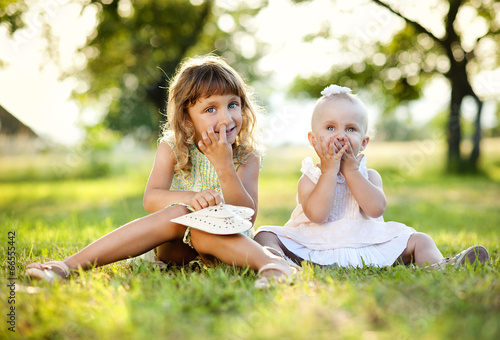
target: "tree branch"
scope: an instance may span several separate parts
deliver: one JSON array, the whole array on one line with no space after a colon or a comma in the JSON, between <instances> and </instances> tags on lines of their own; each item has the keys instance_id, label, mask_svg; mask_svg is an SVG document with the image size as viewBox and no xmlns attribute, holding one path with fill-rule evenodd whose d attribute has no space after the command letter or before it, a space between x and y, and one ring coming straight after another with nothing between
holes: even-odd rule
<instances>
[{"instance_id":1,"label":"tree branch","mask_svg":"<svg viewBox=\"0 0 500 340\"><path fill-rule=\"evenodd\" d=\"M462 4L462 0L451 0L449 4L449 9L446 20L446 35L444 39L445 41L446 39L451 46L451 42L457 41L458 42L460 40L454 29L453 25L457 15L459 9Z\"/></svg>"},{"instance_id":2,"label":"tree branch","mask_svg":"<svg viewBox=\"0 0 500 340\"><path fill-rule=\"evenodd\" d=\"M155 104L163 114L165 112L166 108L165 94L168 83L167 78L175 73L176 68L185 56L188 49L196 44L210 16L213 6L214 0L204 0L204 7L196 21L196 25L191 33L185 37L178 53L176 57L168 62L162 64L160 68L163 72L163 73L157 81L146 89L146 94ZM166 73L167 77L164 77Z\"/></svg>"},{"instance_id":3,"label":"tree branch","mask_svg":"<svg viewBox=\"0 0 500 340\"><path fill-rule=\"evenodd\" d=\"M417 22L410 19L406 17L396 10L394 9L389 5L379 0L373 0L375 3L387 9L394 14L398 16L404 20L409 24L413 26L416 30L429 36L440 45L443 46L443 40L437 37L427 29Z\"/></svg>"}]
</instances>

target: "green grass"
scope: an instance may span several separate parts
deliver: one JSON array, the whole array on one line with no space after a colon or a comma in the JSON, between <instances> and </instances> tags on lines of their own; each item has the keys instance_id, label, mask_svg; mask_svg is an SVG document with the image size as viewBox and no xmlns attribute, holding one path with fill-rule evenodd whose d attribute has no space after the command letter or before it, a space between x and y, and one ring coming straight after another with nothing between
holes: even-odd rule
<instances>
[{"instance_id":1,"label":"green grass","mask_svg":"<svg viewBox=\"0 0 500 340\"><path fill-rule=\"evenodd\" d=\"M32 284L22 275L29 262L62 259L120 225L143 215L142 196L154 153L141 156L141 163L125 163L106 178L80 177L84 164L61 173L52 164L69 164L63 155L0 156L0 231L0 256L6 260L9 230L16 232L16 333L8 332L8 274L6 261L1 262L0 301L2 308L0 338L27 339L293 339L500 339L500 228L500 140L491 140L484 144L483 175L475 177L443 176L440 171L443 148L440 144L426 145L421 142L393 144L372 143L366 151L369 163L382 174L389 204L384 219L402 222L432 236L444 255L452 255L473 244L482 244L489 249L493 261L484 266L431 272L403 266L380 269L322 269L308 265L293 285L274 287L267 291L257 291L252 287L256 276L252 271L223 265L205 270L194 268L176 268L166 271L159 271L145 264L121 262L82 273L66 282L52 286L41 283ZM301 159L313 152L308 148L285 148L267 151L260 179L259 214L255 225L284 225L294 207Z\"/></svg>"}]
</instances>

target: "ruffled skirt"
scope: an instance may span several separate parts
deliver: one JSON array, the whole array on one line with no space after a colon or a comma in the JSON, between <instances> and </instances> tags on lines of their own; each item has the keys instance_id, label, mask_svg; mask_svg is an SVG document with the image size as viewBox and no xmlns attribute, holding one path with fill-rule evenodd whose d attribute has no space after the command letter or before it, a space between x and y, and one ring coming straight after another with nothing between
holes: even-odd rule
<instances>
[{"instance_id":1,"label":"ruffled skirt","mask_svg":"<svg viewBox=\"0 0 500 340\"><path fill-rule=\"evenodd\" d=\"M321 265L335 265L343 267L354 267L373 266L380 267L391 266L407 247L408 240L415 230L403 224L395 222L383 222L371 220L341 220L321 225L301 225L294 227L262 226L257 232L267 231L276 234L285 247L300 258Z\"/></svg>"}]
</instances>

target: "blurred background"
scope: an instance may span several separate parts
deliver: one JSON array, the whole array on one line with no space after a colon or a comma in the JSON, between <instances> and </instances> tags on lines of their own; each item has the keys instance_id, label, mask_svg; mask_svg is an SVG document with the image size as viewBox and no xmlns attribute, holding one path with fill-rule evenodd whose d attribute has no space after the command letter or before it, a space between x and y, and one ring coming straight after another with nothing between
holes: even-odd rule
<instances>
[{"instance_id":1,"label":"blurred background","mask_svg":"<svg viewBox=\"0 0 500 340\"><path fill-rule=\"evenodd\" d=\"M260 120L261 141L268 148L306 145L312 107L321 90L332 83L350 87L367 103L370 113L372 141L428 141L442 146L443 170L453 173L480 173L484 140L499 137L500 59L500 3L493 0L427 0L415 1L339 0L167 0L18 0L1 0L0 5L0 127L1 152L4 156L31 153L61 152L58 174L62 176L84 162L95 168L93 176L109 172L109 153L117 150L130 158L132 152L155 149L165 104L167 80L183 58L208 53L221 54L254 88L259 104L267 110Z\"/></svg>"},{"instance_id":2,"label":"blurred background","mask_svg":"<svg viewBox=\"0 0 500 340\"><path fill-rule=\"evenodd\" d=\"M316 338L320 339L345 338L500 339L500 227L500 2L496 0L44 0L0 0L0 233L5 239L0 245L0 258L12 258L7 236L15 232L15 262L17 266L16 303L18 339L141 339L145 338L218 339ZM368 105L371 142L364 151L369 165L382 175L388 206L383 219L403 223L431 236L445 256L451 256L474 244L483 244L490 252L492 263L480 268L427 274L410 268L343 270L306 268L303 282L254 295L252 273L218 268L213 271L182 270L165 273L123 261L76 277L66 284L24 288L28 282L23 273L25 264L65 258L113 229L145 214L143 203L144 188L152 166L165 106L167 81L183 58L210 53L221 55L248 81L265 113L259 118L261 141L266 148L259 180L259 208L255 225L284 225L295 207L301 159L315 154L307 144L312 108L322 89L332 83L350 87ZM11 272L11 260L0 263L0 271ZM11 274L0 276L0 286L8 287ZM8 299L0 288L0 303Z\"/></svg>"}]
</instances>

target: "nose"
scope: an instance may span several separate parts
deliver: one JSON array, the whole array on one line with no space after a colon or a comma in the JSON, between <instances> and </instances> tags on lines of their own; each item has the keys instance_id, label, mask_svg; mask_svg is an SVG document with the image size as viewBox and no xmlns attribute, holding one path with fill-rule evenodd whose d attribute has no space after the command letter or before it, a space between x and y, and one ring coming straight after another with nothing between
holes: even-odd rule
<instances>
[{"instance_id":1,"label":"nose","mask_svg":"<svg viewBox=\"0 0 500 340\"><path fill-rule=\"evenodd\" d=\"M342 130L338 131L337 130L334 136L335 138L339 139L343 139L345 136L345 132Z\"/></svg>"},{"instance_id":2,"label":"nose","mask_svg":"<svg viewBox=\"0 0 500 340\"><path fill-rule=\"evenodd\" d=\"M223 124L227 126L230 125L231 121L232 121L232 117L228 109L226 109L220 111L219 121L218 126L223 125Z\"/></svg>"}]
</instances>

